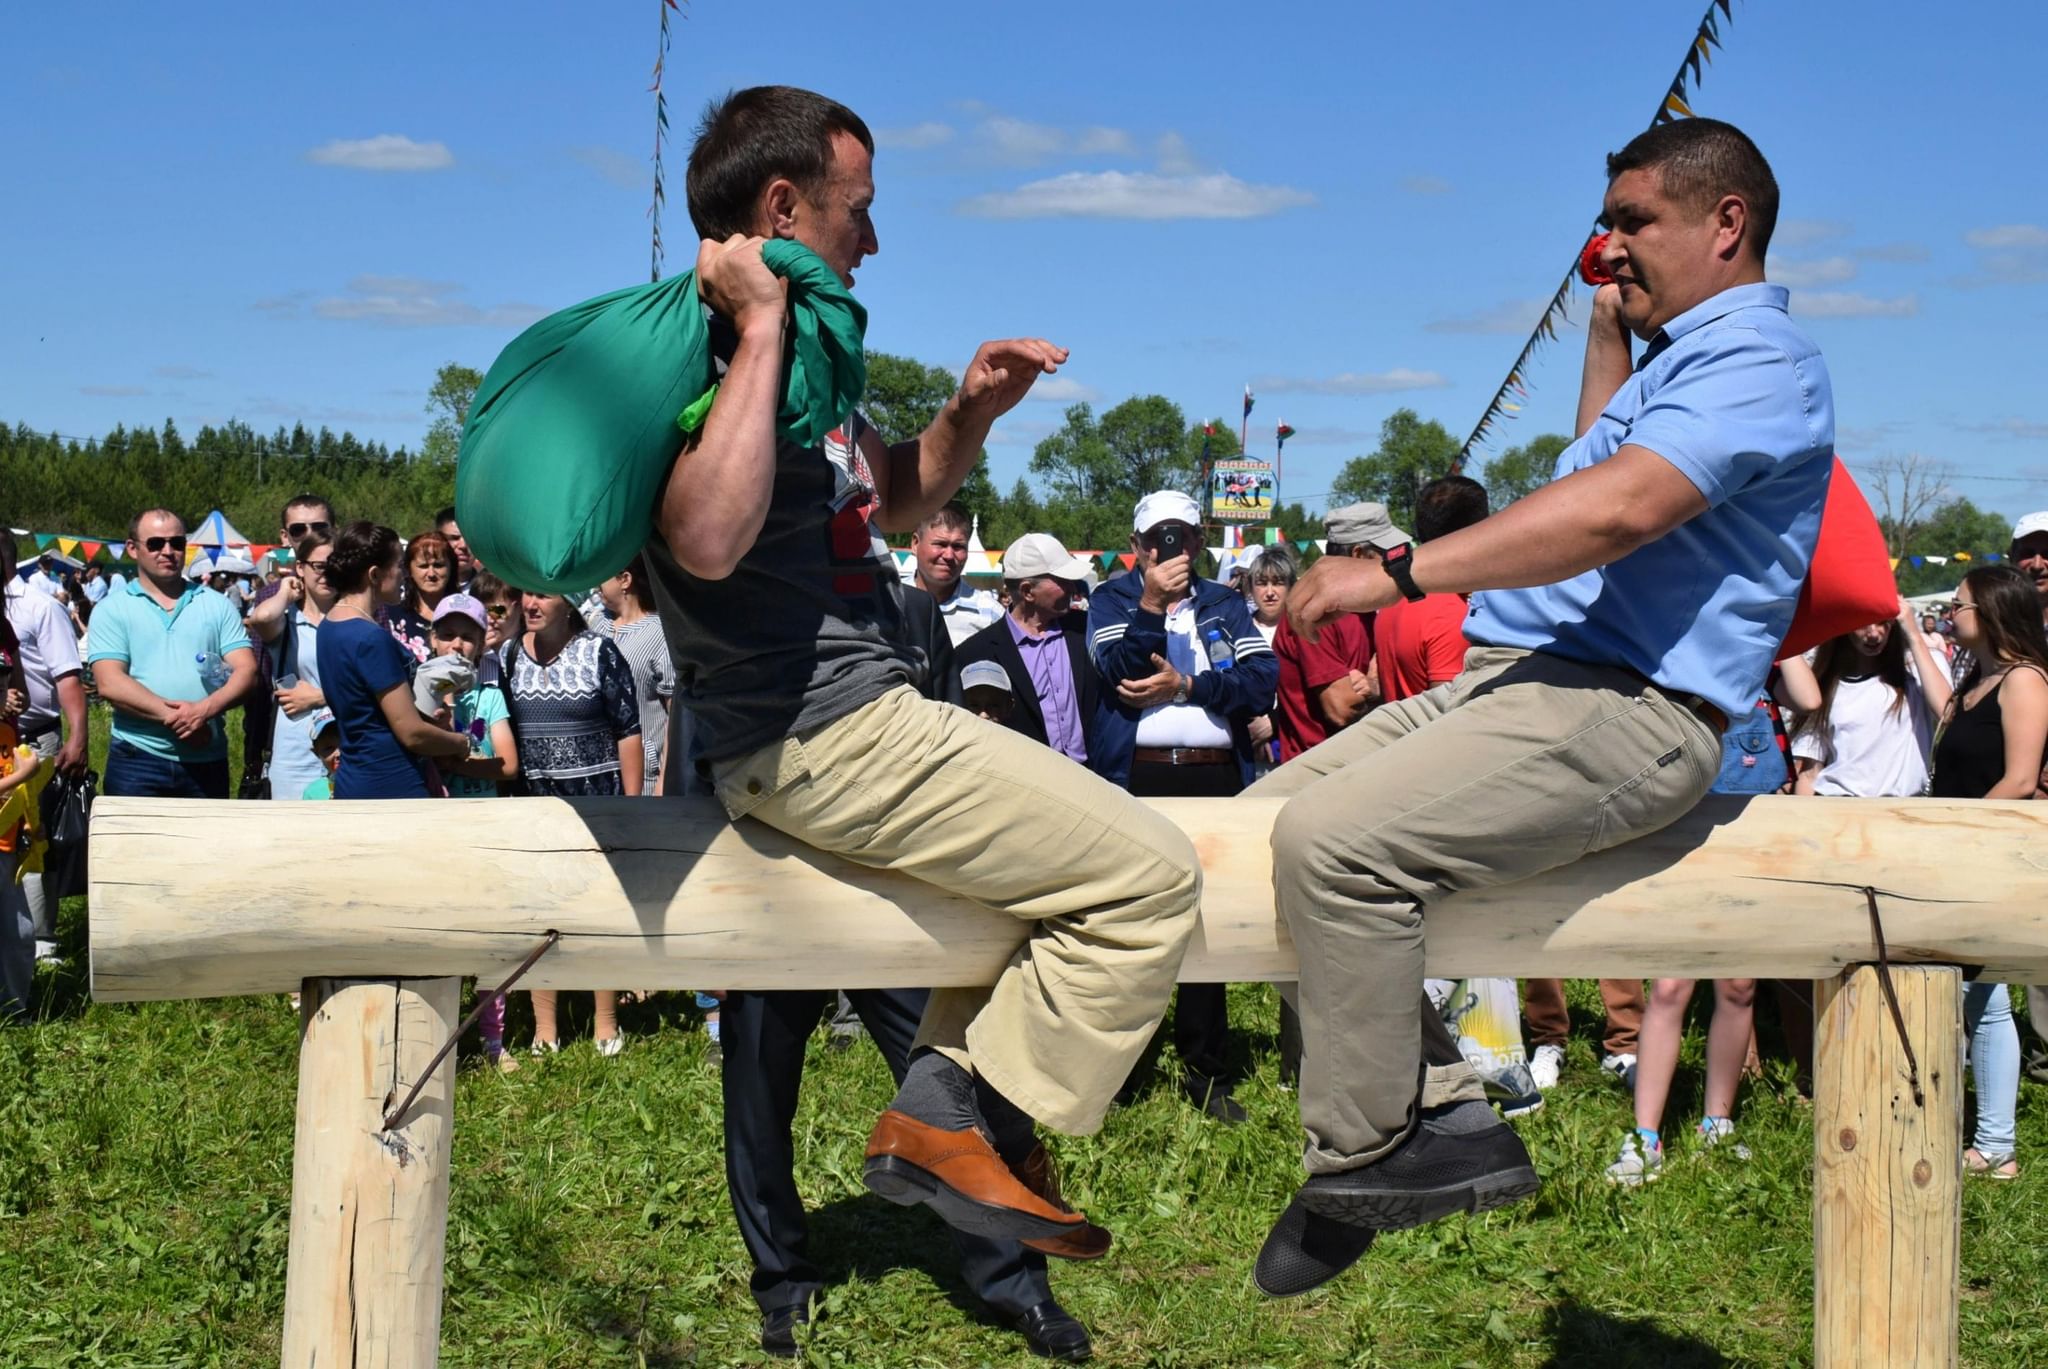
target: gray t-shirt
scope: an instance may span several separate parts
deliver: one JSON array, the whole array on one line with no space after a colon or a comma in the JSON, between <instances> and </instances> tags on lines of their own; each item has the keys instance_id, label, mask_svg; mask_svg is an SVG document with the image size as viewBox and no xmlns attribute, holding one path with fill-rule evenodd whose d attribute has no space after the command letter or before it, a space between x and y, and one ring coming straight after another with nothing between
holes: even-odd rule
<instances>
[{"instance_id":1,"label":"gray t-shirt","mask_svg":"<svg viewBox=\"0 0 2048 1369\"><path fill-rule=\"evenodd\" d=\"M852 712L896 686L920 687L928 669L925 656L905 636L900 582L892 558L872 522L877 503L874 481L858 443L866 422L857 412L815 448L778 444L775 482L763 529L730 576L716 582L698 579L679 567L658 535L645 548L661 616L678 670L676 699L692 716L691 760L729 760Z\"/></svg>"},{"instance_id":2,"label":"gray t-shirt","mask_svg":"<svg viewBox=\"0 0 2048 1369\"><path fill-rule=\"evenodd\" d=\"M634 677L645 763L644 794L652 794L660 773L668 735L668 703L673 698L676 674L659 617L651 614L624 625L612 625L611 637Z\"/></svg>"}]
</instances>

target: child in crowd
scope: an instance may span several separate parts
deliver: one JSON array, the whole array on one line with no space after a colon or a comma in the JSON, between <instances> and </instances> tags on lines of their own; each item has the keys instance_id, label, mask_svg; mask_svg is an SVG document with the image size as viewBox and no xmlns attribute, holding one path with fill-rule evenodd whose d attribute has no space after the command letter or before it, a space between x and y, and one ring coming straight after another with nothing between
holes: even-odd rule
<instances>
[{"instance_id":1,"label":"child in crowd","mask_svg":"<svg viewBox=\"0 0 2048 1369\"><path fill-rule=\"evenodd\" d=\"M0 835L0 1027L24 1018L29 1011L34 964L34 936L27 901L15 876L25 824L10 814ZM31 782L41 762L32 748L21 745L12 720L0 720L0 801Z\"/></svg>"},{"instance_id":2,"label":"child in crowd","mask_svg":"<svg viewBox=\"0 0 2048 1369\"><path fill-rule=\"evenodd\" d=\"M322 708L309 717L312 750L322 767L323 773L307 785L301 796L304 801L331 800L333 796L333 778L340 761L340 738L338 722L331 710Z\"/></svg>"},{"instance_id":3,"label":"child in crowd","mask_svg":"<svg viewBox=\"0 0 2048 1369\"><path fill-rule=\"evenodd\" d=\"M441 661L459 662L464 671L443 674L449 680L465 672L469 683L447 700L448 726L471 737L475 745L470 759L444 765L444 776L450 798L496 797L518 774L518 751L502 691L497 686L478 683L489 630L489 617L484 603L467 593L448 594L437 606L430 627L431 657L421 675ZM505 1074L518 1070L517 1060L504 1049L505 1000L495 993L478 1020L486 1057Z\"/></svg>"}]
</instances>

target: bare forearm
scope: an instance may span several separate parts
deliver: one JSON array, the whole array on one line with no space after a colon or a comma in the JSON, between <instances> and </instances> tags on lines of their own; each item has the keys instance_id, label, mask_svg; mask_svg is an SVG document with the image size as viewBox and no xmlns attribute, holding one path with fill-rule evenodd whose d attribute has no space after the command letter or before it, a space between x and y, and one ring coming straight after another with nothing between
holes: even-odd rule
<instances>
[{"instance_id":1,"label":"bare forearm","mask_svg":"<svg viewBox=\"0 0 2048 1369\"><path fill-rule=\"evenodd\" d=\"M771 500L775 475L776 417L779 404L782 338L779 319L744 332L698 441L680 456L666 481L656 521L672 557L689 573L705 580L727 577L761 532Z\"/></svg>"},{"instance_id":2,"label":"bare forearm","mask_svg":"<svg viewBox=\"0 0 2048 1369\"><path fill-rule=\"evenodd\" d=\"M88 713L85 692L79 676L70 675L55 682L55 692L59 709L64 721L66 737L85 735L88 729Z\"/></svg>"},{"instance_id":3,"label":"bare forearm","mask_svg":"<svg viewBox=\"0 0 2048 1369\"><path fill-rule=\"evenodd\" d=\"M1608 403L1630 376L1633 364L1631 339L1617 316L1608 317L1605 310L1596 307L1589 322L1589 333L1576 419L1575 435L1582 437L1591 429Z\"/></svg>"},{"instance_id":4,"label":"bare forearm","mask_svg":"<svg viewBox=\"0 0 2048 1369\"><path fill-rule=\"evenodd\" d=\"M992 421L963 414L956 395L942 409L919 438L889 447L888 498L876 525L884 532L911 532L959 490L985 443Z\"/></svg>"}]
</instances>

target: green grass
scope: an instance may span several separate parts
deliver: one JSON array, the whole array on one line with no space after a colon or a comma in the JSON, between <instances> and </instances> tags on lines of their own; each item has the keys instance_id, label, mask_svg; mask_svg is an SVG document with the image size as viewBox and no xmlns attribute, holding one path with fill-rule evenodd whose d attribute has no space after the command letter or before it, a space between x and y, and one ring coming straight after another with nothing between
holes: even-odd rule
<instances>
[{"instance_id":1,"label":"green grass","mask_svg":"<svg viewBox=\"0 0 2048 1369\"><path fill-rule=\"evenodd\" d=\"M1095 1333L1098 1364L1117 1366L1386 1365L1644 1366L1787 1365L1811 1361L1811 1116L1769 1084L1746 1087L1737 1114L1752 1160L1695 1152L1684 1140L1699 1109L1699 1038L1690 1039L1666 1130L1674 1137L1665 1179L1642 1192L1611 1190L1599 1176L1629 1118L1627 1099L1594 1069L1597 998L1575 984L1572 1059L1545 1112L1521 1125L1548 1185L1532 1204L1387 1237L1356 1269L1321 1293L1285 1303L1265 1300L1249 1284L1251 1257L1299 1178L1293 1098L1274 1082L1272 991L1241 986L1231 999L1252 1074L1240 1091L1252 1122L1233 1131L1202 1122L1166 1088L1115 1114L1098 1137L1055 1141L1071 1198L1118 1235L1109 1259L1052 1270L1056 1293ZM122 1006L91 1005L78 963L38 979L40 1025L0 1034L0 1364L257 1365L277 1362L289 1207L296 1024L282 998ZM624 1010L630 1049L606 1062L588 1046L588 1021L570 1020L570 1049L507 1078L466 1059L458 1090L442 1348L447 1365L722 1365L760 1362L746 1260L725 1197L720 1147L718 1073L684 995ZM982 1320L953 1270L951 1244L935 1220L864 1195L858 1176L865 1134L891 1087L873 1048L831 1052L815 1037L798 1128L799 1184L813 1215L813 1251L838 1280L805 1353L814 1366L1033 1365L1015 1335ZM2022 1180L1965 1188L1962 1361L1983 1367L2048 1363L2047 1088L2022 1085ZM60 932L74 953L83 946L84 908L69 900Z\"/></svg>"}]
</instances>

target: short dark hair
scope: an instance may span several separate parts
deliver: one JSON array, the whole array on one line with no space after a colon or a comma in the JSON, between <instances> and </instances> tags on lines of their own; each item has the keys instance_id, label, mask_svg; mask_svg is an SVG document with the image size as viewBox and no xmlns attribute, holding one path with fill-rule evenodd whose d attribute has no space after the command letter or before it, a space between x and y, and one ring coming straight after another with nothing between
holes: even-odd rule
<instances>
[{"instance_id":1,"label":"short dark hair","mask_svg":"<svg viewBox=\"0 0 2048 1369\"><path fill-rule=\"evenodd\" d=\"M1417 543L1425 543L1484 520L1490 513L1487 493L1480 483L1468 477L1453 475L1430 481L1417 493L1414 516Z\"/></svg>"},{"instance_id":2,"label":"short dark hair","mask_svg":"<svg viewBox=\"0 0 2048 1369\"><path fill-rule=\"evenodd\" d=\"M401 542L396 530L359 519L345 527L335 540L327 562L327 578L330 589L339 595L360 592L368 583L372 572L396 560L400 553Z\"/></svg>"},{"instance_id":3,"label":"short dark hair","mask_svg":"<svg viewBox=\"0 0 2048 1369\"><path fill-rule=\"evenodd\" d=\"M972 516L965 506L956 500L948 500L919 523L916 532L920 535L931 529L939 528L950 529L964 532L971 531L973 524Z\"/></svg>"},{"instance_id":4,"label":"short dark hair","mask_svg":"<svg viewBox=\"0 0 2048 1369\"><path fill-rule=\"evenodd\" d=\"M177 520L182 528L185 526L182 517L172 510L160 507L153 507L138 512L131 520L128 530L128 541L138 541L140 528L144 520L156 515L166 515Z\"/></svg>"},{"instance_id":5,"label":"short dark hair","mask_svg":"<svg viewBox=\"0 0 2048 1369\"><path fill-rule=\"evenodd\" d=\"M279 517L279 528L288 527L290 508L297 507L320 506L326 513L328 522L332 525L335 519L333 507L327 498L319 494L308 492L302 492L287 500L281 509Z\"/></svg>"},{"instance_id":6,"label":"short dark hair","mask_svg":"<svg viewBox=\"0 0 2048 1369\"><path fill-rule=\"evenodd\" d=\"M644 553L637 553L621 573L629 576L626 589L642 612L653 612L656 607L653 589Z\"/></svg>"},{"instance_id":7,"label":"short dark hair","mask_svg":"<svg viewBox=\"0 0 2048 1369\"><path fill-rule=\"evenodd\" d=\"M469 592L473 597L486 602L509 598L517 600L520 592L501 578L487 570L480 570L471 581Z\"/></svg>"},{"instance_id":8,"label":"short dark hair","mask_svg":"<svg viewBox=\"0 0 2048 1369\"><path fill-rule=\"evenodd\" d=\"M438 510L433 517L433 524L436 530L441 528L450 523L459 523L455 507L451 505Z\"/></svg>"},{"instance_id":9,"label":"short dark hair","mask_svg":"<svg viewBox=\"0 0 2048 1369\"><path fill-rule=\"evenodd\" d=\"M1636 136L1620 152L1607 155L1607 174L1610 182L1629 170L1658 170L1663 193L1702 214L1727 195L1739 196L1748 206L1750 233L1758 261L1764 260L1779 212L1780 190L1768 163L1751 139L1731 124L1708 118L1685 118L1658 125Z\"/></svg>"},{"instance_id":10,"label":"short dark hair","mask_svg":"<svg viewBox=\"0 0 2048 1369\"><path fill-rule=\"evenodd\" d=\"M847 107L814 92L790 86L758 86L735 91L706 105L688 161L686 184L688 210L699 237L716 240L751 231L756 198L771 179L788 178L808 198L815 199L831 174L833 133L844 132L854 137L872 154L875 142L865 123Z\"/></svg>"}]
</instances>

